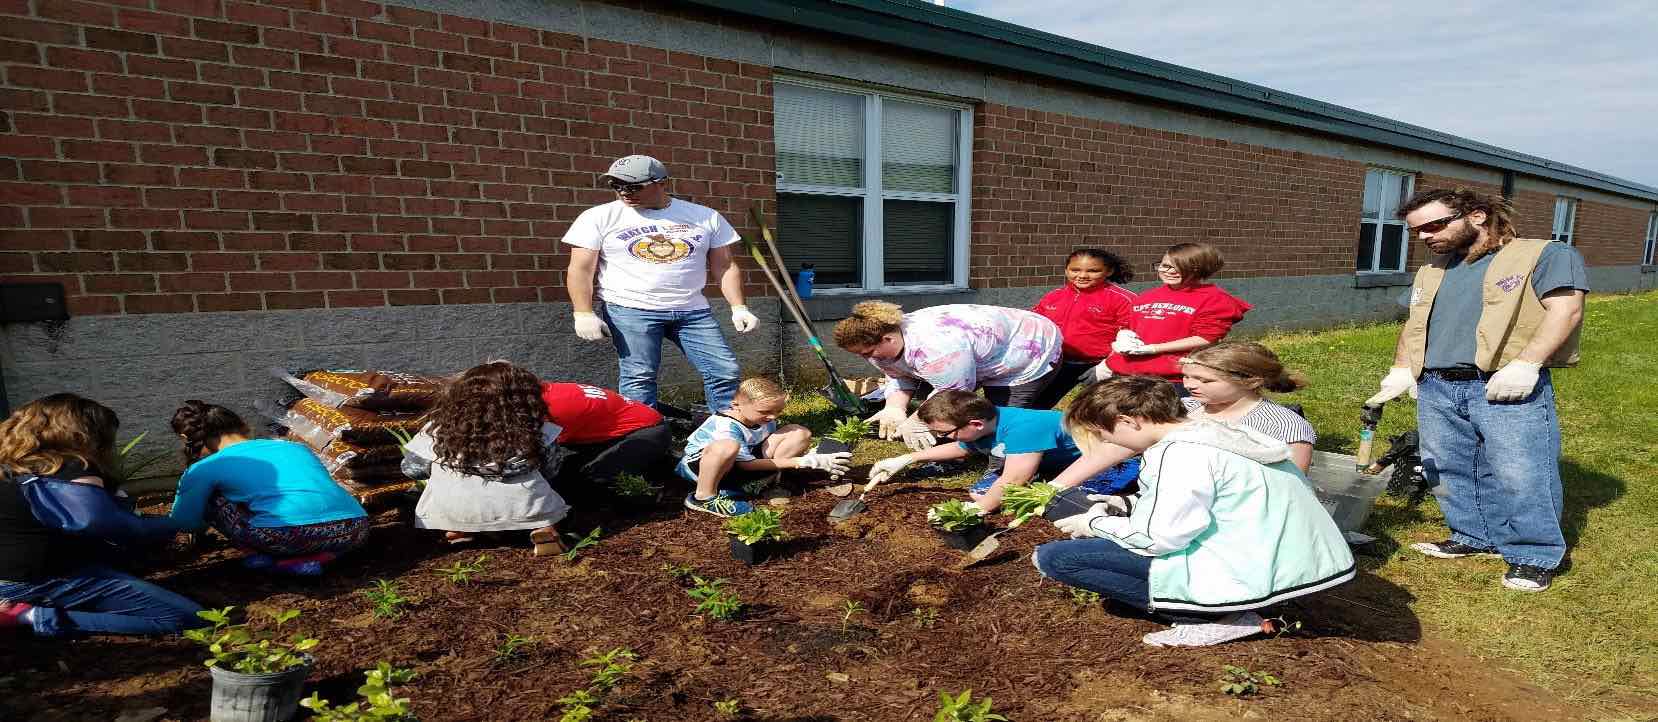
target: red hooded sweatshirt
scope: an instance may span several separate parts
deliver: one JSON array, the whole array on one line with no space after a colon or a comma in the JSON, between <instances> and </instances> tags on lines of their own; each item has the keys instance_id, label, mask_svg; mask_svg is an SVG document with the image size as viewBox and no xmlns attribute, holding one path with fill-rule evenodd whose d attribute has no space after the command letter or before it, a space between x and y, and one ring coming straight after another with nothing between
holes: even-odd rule
<instances>
[{"instance_id":1,"label":"red hooded sweatshirt","mask_svg":"<svg viewBox=\"0 0 1658 722\"><path fill-rule=\"evenodd\" d=\"M1110 347L1119 329L1127 327L1131 309L1136 297L1131 291L1109 282L1103 283L1081 291L1069 283L1046 294L1032 310L1057 324L1062 332L1062 355L1065 362L1099 362L1111 353Z\"/></svg>"},{"instance_id":2,"label":"red hooded sweatshirt","mask_svg":"<svg viewBox=\"0 0 1658 722\"><path fill-rule=\"evenodd\" d=\"M1202 284L1192 287L1173 288L1162 285L1139 294L1133 305L1129 327L1148 345L1196 336L1216 343L1226 336L1233 324L1241 319L1253 306L1212 284ZM1159 376L1177 381L1182 375L1178 360L1185 352L1140 356L1128 356L1113 353L1107 360L1108 366L1115 374Z\"/></svg>"},{"instance_id":3,"label":"red hooded sweatshirt","mask_svg":"<svg viewBox=\"0 0 1658 722\"><path fill-rule=\"evenodd\" d=\"M619 438L634 431L660 423L664 418L654 408L626 398L613 391L583 384L555 382L543 382L541 395L547 407L548 419L563 428L556 442L560 444L592 444Z\"/></svg>"}]
</instances>

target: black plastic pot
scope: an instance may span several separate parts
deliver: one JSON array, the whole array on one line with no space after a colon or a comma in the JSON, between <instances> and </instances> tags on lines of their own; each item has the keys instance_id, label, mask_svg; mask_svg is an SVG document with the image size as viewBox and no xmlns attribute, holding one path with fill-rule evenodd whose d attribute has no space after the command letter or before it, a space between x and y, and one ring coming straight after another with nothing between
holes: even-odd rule
<instances>
[{"instance_id":1,"label":"black plastic pot","mask_svg":"<svg viewBox=\"0 0 1658 722\"><path fill-rule=\"evenodd\" d=\"M934 527L934 531L938 534L945 544L952 548L964 551L969 551L979 544L989 533L989 527L981 523L960 531L948 531Z\"/></svg>"},{"instance_id":2,"label":"black plastic pot","mask_svg":"<svg viewBox=\"0 0 1658 722\"><path fill-rule=\"evenodd\" d=\"M824 438L819 441L817 448L817 453L832 453L851 452L855 445L829 438Z\"/></svg>"},{"instance_id":3,"label":"black plastic pot","mask_svg":"<svg viewBox=\"0 0 1658 722\"><path fill-rule=\"evenodd\" d=\"M1091 502L1087 498L1089 492L1083 487L1073 487L1055 495L1045 508L1043 517L1052 522L1089 511L1095 502Z\"/></svg>"},{"instance_id":4,"label":"black plastic pot","mask_svg":"<svg viewBox=\"0 0 1658 722\"><path fill-rule=\"evenodd\" d=\"M776 556L780 550L781 543L774 541L764 541L751 545L749 545L734 537L730 539L730 549L732 557L749 565L753 565L761 563Z\"/></svg>"}]
</instances>

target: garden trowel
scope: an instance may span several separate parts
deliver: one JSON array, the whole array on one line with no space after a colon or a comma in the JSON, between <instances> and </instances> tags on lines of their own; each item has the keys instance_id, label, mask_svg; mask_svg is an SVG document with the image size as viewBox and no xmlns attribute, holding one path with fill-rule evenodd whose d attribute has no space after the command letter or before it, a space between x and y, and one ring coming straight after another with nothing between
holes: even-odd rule
<instances>
[{"instance_id":1,"label":"garden trowel","mask_svg":"<svg viewBox=\"0 0 1658 722\"><path fill-rule=\"evenodd\" d=\"M868 493L877 485L878 481L871 481L864 486L862 491L856 499L844 499L836 503L829 513L828 518L831 523L837 523L845 520L868 509L867 505L864 500Z\"/></svg>"}]
</instances>

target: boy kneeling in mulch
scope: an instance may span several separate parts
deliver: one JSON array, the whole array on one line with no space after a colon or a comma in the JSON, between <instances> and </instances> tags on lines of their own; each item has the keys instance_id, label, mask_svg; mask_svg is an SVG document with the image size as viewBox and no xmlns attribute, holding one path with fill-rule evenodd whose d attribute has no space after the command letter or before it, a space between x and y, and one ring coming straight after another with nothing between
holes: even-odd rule
<instances>
[{"instance_id":1,"label":"boy kneeling in mulch","mask_svg":"<svg viewBox=\"0 0 1658 722\"><path fill-rule=\"evenodd\" d=\"M725 517L741 515L753 511L753 505L737 492L722 486L763 480L784 469L818 469L837 477L849 469L851 452L829 453L805 453L811 442L811 430L796 424L779 427L777 420L788 400L788 395L775 381L757 376L742 382L730 406L704 421L688 438L683 458L675 470L680 476L695 484L695 490L683 501L686 508Z\"/></svg>"},{"instance_id":2,"label":"boy kneeling in mulch","mask_svg":"<svg viewBox=\"0 0 1658 722\"><path fill-rule=\"evenodd\" d=\"M1127 517L1105 502L1055 523L1073 539L1039 545L1032 559L1040 573L1065 584L1091 590L1123 604L1160 615L1203 615L1178 619L1172 628L1144 635L1145 643L1155 646L1209 646L1262 632L1263 619L1255 610L1337 586L1354 578L1356 565L1343 537L1292 460L1287 444L1249 427L1189 418L1173 387L1161 378L1115 377L1086 388L1066 411L1066 425L1084 448L1106 442L1144 453L1139 492Z\"/></svg>"}]
</instances>

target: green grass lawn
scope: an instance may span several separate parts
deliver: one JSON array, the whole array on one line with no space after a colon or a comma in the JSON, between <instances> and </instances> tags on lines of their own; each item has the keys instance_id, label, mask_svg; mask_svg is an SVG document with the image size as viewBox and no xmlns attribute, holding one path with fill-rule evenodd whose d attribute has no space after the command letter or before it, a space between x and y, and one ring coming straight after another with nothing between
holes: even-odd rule
<instances>
[{"instance_id":1,"label":"green grass lawn","mask_svg":"<svg viewBox=\"0 0 1658 722\"><path fill-rule=\"evenodd\" d=\"M1414 508L1384 496L1368 523L1367 532L1383 537L1361 561L1368 570L1390 580L1415 597L1410 606L1428 633L1456 640L1493 665L1513 671L1575 702L1617 715L1658 708L1658 488L1658 356L1658 293L1591 298L1585 320L1581 367L1553 373L1564 440L1565 523L1573 567L1545 594L1526 594L1501 588L1501 560L1434 560L1407 550L1411 542L1444 539L1443 521L1432 498ZM1281 399L1301 403L1320 434L1318 449L1354 453L1361 407L1391 363L1397 323L1312 333L1277 334L1260 339L1310 380L1310 387ZM1388 406L1377 436L1377 453L1387 450L1386 437L1415 427L1415 405L1406 397ZM788 415L820 432L829 428L833 409L816 394L797 397ZM904 451L901 444L863 443L855 461L864 464ZM976 472L931 483L965 486Z\"/></svg>"}]
</instances>

